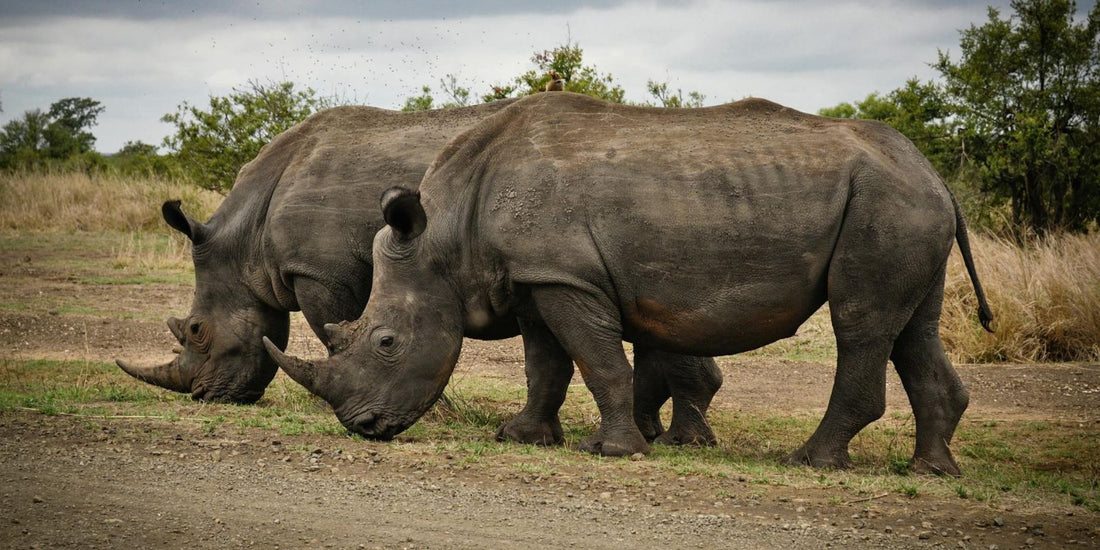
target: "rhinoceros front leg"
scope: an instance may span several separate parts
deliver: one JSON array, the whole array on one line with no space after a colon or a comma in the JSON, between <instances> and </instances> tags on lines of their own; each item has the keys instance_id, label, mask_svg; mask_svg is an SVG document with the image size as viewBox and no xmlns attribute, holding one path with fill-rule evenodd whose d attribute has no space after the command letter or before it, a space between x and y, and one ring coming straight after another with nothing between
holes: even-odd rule
<instances>
[{"instance_id":1,"label":"rhinoceros front leg","mask_svg":"<svg viewBox=\"0 0 1100 550\"><path fill-rule=\"evenodd\" d=\"M564 401L573 372L572 360L548 328L541 321L519 320L524 345L525 361L525 371L527 378L527 403L519 415L502 426L495 435L499 441L509 440L525 443L544 445L560 444L563 440L563 432L558 413Z\"/></svg>"},{"instance_id":2,"label":"rhinoceros front leg","mask_svg":"<svg viewBox=\"0 0 1100 550\"><path fill-rule=\"evenodd\" d=\"M681 355L666 352L643 346L635 346L635 377L634 382L635 420L646 439L660 444L712 446L717 442L714 434L705 417L712 399L721 386L723 376L712 358ZM673 401L673 411L668 431L662 430L658 411L670 395Z\"/></svg>"},{"instance_id":3,"label":"rhinoceros front leg","mask_svg":"<svg viewBox=\"0 0 1100 550\"><path fill-rule=\"evenodd\" d=\"M580 450L607 456L617 456L647 453L650 449L634 421L633 410L633 373L622 346L622 331L616 308L610 301L576 289L562 286L541 286L532 288L531 295L543 320L576 364L600 411L601 423L598 432L581 442Z\"/></svg>"}]
</instances>

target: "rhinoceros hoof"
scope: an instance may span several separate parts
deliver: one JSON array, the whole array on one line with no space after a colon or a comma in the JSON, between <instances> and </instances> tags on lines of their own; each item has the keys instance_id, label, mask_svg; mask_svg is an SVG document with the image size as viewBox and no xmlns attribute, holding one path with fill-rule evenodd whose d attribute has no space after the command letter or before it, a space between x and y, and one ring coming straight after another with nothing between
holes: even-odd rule
<instances>
[{"instance_id":1,"label":"rhinoceros hoof","mask_svg":"<svg viewBox=\"0 0 1100 550\"><path fill-rule=\"evenodd\" d=\"M665 431L659 419L644 418L640 420L636 417L636 423L645 440L648 441L653 441L661 436Z\"/></svg>"},{"instance_id":2,"label":"rhinoceros hoof","mask_svg":"<svg viewBox=\"0 0 1100 550\"><path fill-rule=\"evenodd\" d=\"M525 422L518 419L514 419L503 425L497 432L496 437L497 441L511 441L521 443L548 446L561 444L564 439L560 422Z\"/></svg>"},{"instance_id":3,"label":"rhinoceros hoof","mask_svg":"<svg viewBox=\"0 0 1100 550\"><path fill-rule=\"evenodd\" d=\"M829 452L815 451L804 448L800 448L783 459L783 464L794 466L809 466L814 468L827 469L848 469L851 465L851 460L846 449L842 449Z\"/></svg>"},{"instance_id":4,"label":"rhinoceros hoof","mask_svg":"<svg viewBox=\"0 0 1100 550\"><path fill-rule=\"evenodd\" d=\"M914 473L921 474L926 474L945 475L955 477L959 477L961 474L959 467L951 457L937 460L915 457L910 462L909 467Z\"/></svg>"},{"instance_id":5,"label":"rhinoceros hoof","mask_svg":"<svg viewBox=\"0 0 1100 550\"><path fill-rule=\"evenodd\" d=\"M673 427L656 438L653 442L657 444L683 446L691 446L706 447L716 445L717 440L712 431L707 427L704 429L678 429Z\"/></svg>"},{"instance_id":6,"label":"rhinoceros hoof","mask_svg":"<svg viewBox=\"0 0 1100 550\"><path fill-rule=\"evenodd\" d=\"M638 453L647 454L651 451L650 445L639 435L628 437L610 438L597 434L584 439L579 446L581 451L604 456L631 456Z\"/></svg>"}]
</instances>

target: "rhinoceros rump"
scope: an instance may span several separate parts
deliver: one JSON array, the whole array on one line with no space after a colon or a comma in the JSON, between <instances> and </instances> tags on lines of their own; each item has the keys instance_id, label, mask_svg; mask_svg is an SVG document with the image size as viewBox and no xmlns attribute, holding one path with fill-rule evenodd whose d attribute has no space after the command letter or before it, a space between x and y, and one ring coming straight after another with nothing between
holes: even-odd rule
<instances>
[{"instance_id":1,"label":"rhinoceros rump","mask_svg":"<svg viewBox=\"0 0 1100 550\"><path fill-rule=\"evenodd\" d=\"M402 113L367 107L344 106L322 111L277 137L240 171L232 191L209 221L203 223L186 216L177 200L165 203L161 213L168 224L192 240L196 287L190 315L183 319L170 318L167 324L183 351L166 364L149 367L118 360L118 366L137 379L202 400L250 403L260 399L277 368L261 345L265 335L283 349L288 339L289 312L301 309L312 330L331 349L341 346L336 329L325 330L324 325L357 318L364 308L371 289L371 244L375 233L385 224L375 205L382 191L394 185L417 186L432 159L450 139L512 102L500 101L475 107L411 113ZM722 379L711 359L682 357L642 349L639 354L639 423L646 427L646 436L670 442L713 443L713 435L701 416ZM537 384L524 412L501 429L501 438L547 443L562 440L556 412L572 374L572 363L550 356L556 368L527 369L537 377L555 377ZM657 412L670 395L674 401L673 423L664 434ZM485 337L511 336L519 332L515 320L506 320L484 333ZM528 361L543 361L541 345L527 340ZM701 369L707 374L692 382L693 373Z\"/></svg>"},{"instance_id":2,"label":"rhinoceros rump","mask_svg":"<svg viewBox=\"0 0 1100 550\"><path fill-rule=\"evenodd\" d=\"M917 418L913 469L958 474L948 446L969 397L944 353L938 332L947 257L956 239L970 272L985 326L992 319L974 272L963 220L947 188L912 143L887 126L873 122L820 118L755 99L704 109L665 109L619 106L564 92L524 98L452 141L437 157L417 192L399 189L385 193L381 206L388 225L374 238L374 291L362 316L351 325L353 341L329 358L311 364L285 356L272 344L267 349L291 376L331 403L343 424L367 437L389 437L415 422L440 393L454 367L463 336L510 315L518 316L522 331L553 335L546 345L576 362L602 414L601 427L581 448L610 455L644 452L648 447L631 414L631 370L620 343L623 339L668 352L707 356L742 352L794 334L799 325L828 300L838 347L837 373L827 412L811 439L787 458L792 463L841 468L849 464L848 444L855 434L884 413L886 360L893 360Z\"/></svg>"}]
</instances>

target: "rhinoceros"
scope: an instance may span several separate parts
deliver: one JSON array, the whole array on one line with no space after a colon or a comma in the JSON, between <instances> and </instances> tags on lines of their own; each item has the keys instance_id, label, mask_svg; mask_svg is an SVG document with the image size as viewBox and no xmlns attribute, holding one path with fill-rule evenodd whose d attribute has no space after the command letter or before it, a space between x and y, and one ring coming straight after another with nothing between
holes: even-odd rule
<instances>
[{"instance_id":1,"label":"rhinoceros","mask_svg":"<svg viewBox=\"0 0 1100 550\"><path fill-rule=\"evenodd\" d=\"M358 318L371 291L372 238L384 223L376 205L382 191L394 185L416 186L433 158L451 138L511 103L511 99L473 107L412 113L357 106L344 106L322 111L278 136L241 170L232 190L210 220L203 224L184 214L178 201L167 201L161 209L166 222L192 240L196 287L191 313L184 319L169 318L167 324L183 351L169 363L150 367L116 361L124 371L141 380L203 400L249 403L259 400L278 369L264 351L261 336L266 336L283 348L288 340L289 312L301 310L314 333L330 348L334 343L325 325ZM710 444L715 438L702 416L721 382L721 374L711 359L680 356L643 348L638 350L640 400L637 415L650 440L659 436L663 442ZM525 338L528 364L550 363L551 367L528 369L533 377L557 376L551 384L535 383L534 388L556 388L550 392L533 391L525 411L502 428L499 437L528 442L552 443L562 440L556 413L573 371L569 358L555 356L532 338ZM504 319L480 332L486 338L513 336L519 332L515 319ZM660 424L659 407L672 395L674 412L668 431Z\"/></svg>"},{"instance_id":2,"label":"rhinoceros","mask_svg":"<svg viewBox=\"0 0 1100 550\"><path fill-rule=\"evenodd\" d=\"M828 301L838 349L837 371L826 414L809 440L787 457L787 463L846 468L852 436L884 413L886 360L893 360L916 416L916 444L910 467L921 472L959 473L948 446L969 395L945 354L938 331L947 258L957 241L978 298L980 320L988 330L992 317L976 275L963 218L949 189L909 140L883 123L815 117L758 98L699 110L621 106L562 91L522 99L453 140L434 161L417 191L397 187L382 194L381 209L387 225L375 236L373 293L361 318L343 329L345 344L326 360L303 361L267 344L268 351L292 378L331 403L342 424L365 437L388 438L413 424L439 396L454 367L465 334L477 334L502 319L518 317L522 333L552 334L543 344L575 361L602 414L599 429L581 443L582 450L609 455L644 453L650 449L632 414L631 370L620 341L673 353L703 356L735 354L791 336L806 319Z\"/></svg>"}]
</instances>

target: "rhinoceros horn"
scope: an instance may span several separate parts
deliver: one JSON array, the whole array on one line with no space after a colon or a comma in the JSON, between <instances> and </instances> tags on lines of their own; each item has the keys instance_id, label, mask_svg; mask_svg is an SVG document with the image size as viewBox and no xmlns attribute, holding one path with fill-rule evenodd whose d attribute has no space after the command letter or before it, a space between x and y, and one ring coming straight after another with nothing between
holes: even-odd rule
<instances>
[{"instance_id":1,"label":"rhinoceros horn","mask_svg":"<svg viewBox=\"0 0 1100 550\"><path fill-rule=\"evenodd\" d=\"M128 374L142 381L170 390L183 393L191 393L189 377L183 373L178 357L165 364L149 367L145 367L133 365L121 359L116 359L116 364Z\"/></svg>"},{"instance_id":2,"label":"rhinoceros horn","mask_svg":"<svg viewBox=\"0 0 1100 550\"><path fill-rule=\"evenodd\" d=\"M327 337L330 350L339 350L347 347L351 340L351 332L341 325L330 323L326 323L323 327Z\"/></svg>"},{"instance_id":3,"label":"rhinoceros horn","mask_svg":"<svg viewBox=\"0 0 1100 550\"><path fill-rule=\"evenodd\" d=\"M278 366L283 370L294 380L311 392L315 393L316 368L313 362L307 361L285 354L272 342L265 336L263 340L264 345L268 353Z\"/></svg>"}]
</instances>

